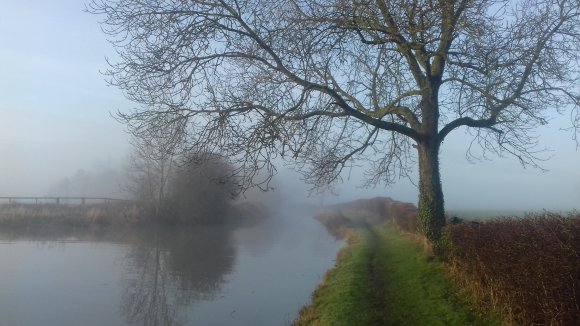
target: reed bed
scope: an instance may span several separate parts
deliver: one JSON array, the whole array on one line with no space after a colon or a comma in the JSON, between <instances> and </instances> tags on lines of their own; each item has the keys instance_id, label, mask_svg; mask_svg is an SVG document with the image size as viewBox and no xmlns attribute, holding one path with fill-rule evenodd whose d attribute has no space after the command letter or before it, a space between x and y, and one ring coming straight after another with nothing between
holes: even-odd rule
<instances>
[{"instance_id":1,"label":"reed bed","mask_svg":"<svg viewBox=\"0 0 580 326\"><path fill-rule=\"evenodd\" d=\"M60 204L10 204L0 205L0 227L21 228L51 226L86 227L89 226L97 226L101 227L115 225L128 225L136 223L141 213L139 208L135 204L119 203L109 203L105 204L70 205Z\"/></svg>"},{"instance_id":2,"label":"reed bed","mask_svg":"<svg viewBox=\"0 0 580 326\"><path fill-rule=\"evenodd\" d=\"M176 223L171 221L171 217L163 214L156 215L149 208L134 202L119 202L78 205L66 204L25 204L17 203L0 205L0 228L7 229L38 228L59 228L114 227L141 226L154 225L158 226L167 225L188 225L221 224L228 225L232 227L247 227L257 224L269 216L270 212L264 205L248 201L242 201L231 204L228 210L228 214L223 216L219 215L213 216L205 221L191 221Z\"/></svg>"}]
</instances>

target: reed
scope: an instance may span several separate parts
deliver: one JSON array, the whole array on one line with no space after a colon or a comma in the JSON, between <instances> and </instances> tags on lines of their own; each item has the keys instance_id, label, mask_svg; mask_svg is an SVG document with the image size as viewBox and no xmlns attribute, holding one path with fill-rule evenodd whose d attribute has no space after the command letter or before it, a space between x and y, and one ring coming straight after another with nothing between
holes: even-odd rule
<instances>
[{"instance_id":1,"label":"reed","mask_svg":"<svg viewBox=\"0 0 580 326\"><path fill-rule=\"evenodd\" d=\"M22 228L52 226L85 227L94 226L129 225L136 224L142 211L135 205L126 203L104 203L102 204L77 205L37 204L10 204L0 205L0 226L6 228Z\"/></svg>"}]
</instances>

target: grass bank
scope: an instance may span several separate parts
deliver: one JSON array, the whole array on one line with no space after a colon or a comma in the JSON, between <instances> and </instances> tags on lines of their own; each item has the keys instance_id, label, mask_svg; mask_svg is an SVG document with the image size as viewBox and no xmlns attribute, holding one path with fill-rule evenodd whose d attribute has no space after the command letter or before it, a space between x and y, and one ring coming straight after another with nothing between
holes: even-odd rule
<instances>
[{"instance_id":1,"label":"grass bank","mask_svg":"<svg viewBox=\"0 0 580 326\"><path fill-rule=\"evenodd\" d=\"M412 238L403 236L392 228L380 226L369 229L361 228L348 232L349 245L340 252L337 261L336 267L328 272L324 281L314 293L312 304L303 309L294 325L462 325L493 325L498 323L490 319L479 316L463 301L459 299L452 284L443 271L443 264L426 256L421 243Z\"/></svg>"}]
</instances>

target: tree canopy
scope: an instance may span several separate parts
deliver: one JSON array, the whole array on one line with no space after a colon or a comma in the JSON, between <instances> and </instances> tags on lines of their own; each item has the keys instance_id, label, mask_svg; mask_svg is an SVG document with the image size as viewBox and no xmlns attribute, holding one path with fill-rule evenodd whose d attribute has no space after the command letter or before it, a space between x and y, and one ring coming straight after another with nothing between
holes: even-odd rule
<instances>
[{"instance_id":1,"label":"tree canopy","mask_svg":"<svg viewBox=\"0 0 580 326\"><path fill-rule=\"evenodd\" d=\"M330 0L238 0L204 1L105 0L92 2L88 11L101 15L103 28L118 51L119 59L110 63L110 82L123 90L128 98L140 104L140 108L120 115L132 128L141 128L180 123L188 146L202 152L220 152L238 163L241 180L250 185L268 182L268 178L256 180L258 168L273 172L273 160L280 157L297 162L306 179L317 186L326 185L340 178L342 170L357 161L368 162L367 183L391 182L409 174L419 162L419 207L423 230L430 239L438 239L444 220L438 158L441 142L453 131L465 126L485 151L514 154L522 164L536 165L537 126L546 124L553 112L571 112L571 127L580 127L579 51L580 39L580 5L577 0Z\"/></svg>"}]
</instances>

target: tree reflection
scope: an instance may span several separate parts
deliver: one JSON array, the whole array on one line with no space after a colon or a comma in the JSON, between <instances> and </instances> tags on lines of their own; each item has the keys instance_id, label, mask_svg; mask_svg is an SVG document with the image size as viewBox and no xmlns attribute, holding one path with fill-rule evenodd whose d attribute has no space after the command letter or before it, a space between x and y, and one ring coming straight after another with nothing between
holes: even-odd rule
<instances>
[{"instance_id":1,"label":"tree reflection","mask_svg":"<svg viewBox=\"0 0 580 326\"><path fill-rule=\"evenodd\" d=\"M151 326L156 325L179 325L180 310L196 300L212 300L224 281L224 277L231 271L235 257L235 250L231 243L229 233L225 228L205 227L207 228L146 230L133 234L131 241L132 249L128 252L126 285L123 297L122 310L131 324Z\"/></svg>"}]
</instances>

